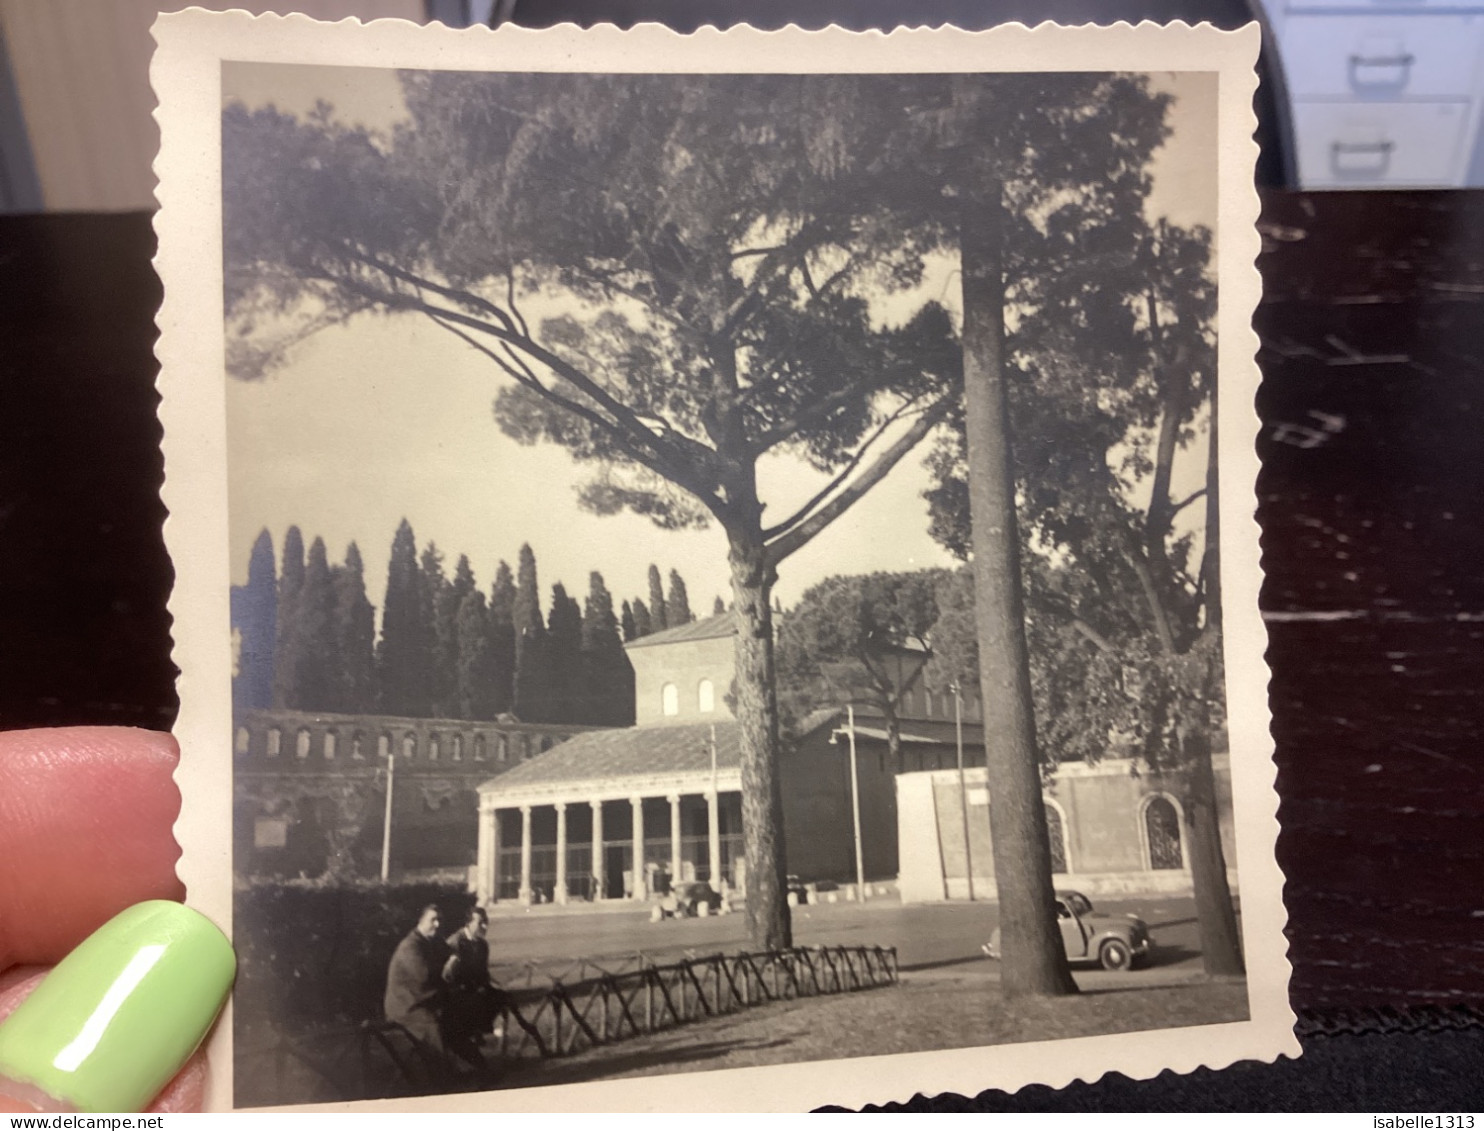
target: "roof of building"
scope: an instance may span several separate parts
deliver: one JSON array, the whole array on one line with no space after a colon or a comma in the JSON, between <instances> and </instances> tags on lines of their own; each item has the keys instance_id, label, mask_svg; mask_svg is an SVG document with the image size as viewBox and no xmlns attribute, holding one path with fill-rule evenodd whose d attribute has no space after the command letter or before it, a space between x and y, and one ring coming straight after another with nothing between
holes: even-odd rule
<instances>
[{"instance_id":1,"label":"roof of building","mask_svg":"<svg viewBox=\"0 0 1484 1131\"><path fill-rule=\"evenodd\" d=\"M657 645L734 636L736 630L735 617L728 611L644 636L624 644L627 649Z\"/></svg>"},{"instance_id":2,"label":"roof of building","mask_svg":"<svg viewBox=\"0 0 1484 1131\"><path fill-rule=\"evenodd\" d=\"M719 769L734 769L740 765L740 725L733 719L708 723L650 726L587 732L571 739L485 783L489 787L509 787L582 780L707 771L711 768L711 739L714 727L716 746L716 764Z\"/></svg>"}]
</instances>

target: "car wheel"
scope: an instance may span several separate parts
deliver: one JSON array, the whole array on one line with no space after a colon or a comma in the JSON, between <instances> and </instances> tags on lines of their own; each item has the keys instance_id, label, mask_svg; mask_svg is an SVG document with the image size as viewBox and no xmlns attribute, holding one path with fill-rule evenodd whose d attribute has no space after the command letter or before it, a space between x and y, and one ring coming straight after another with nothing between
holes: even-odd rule
<instances>
[{"instance_id":1,"label":"car wheel","mask_svg":"<svg viewBox=\"0 0 1484 1131\"><path fill-rule=\"evenodd\" d=\"M1104 969L1112 971L1126 971L1132 968L1132 953L1127 944L1117 939L1108 939L1101 946L1099 952L1099 960Z\"/></svg>"}]
</instances>

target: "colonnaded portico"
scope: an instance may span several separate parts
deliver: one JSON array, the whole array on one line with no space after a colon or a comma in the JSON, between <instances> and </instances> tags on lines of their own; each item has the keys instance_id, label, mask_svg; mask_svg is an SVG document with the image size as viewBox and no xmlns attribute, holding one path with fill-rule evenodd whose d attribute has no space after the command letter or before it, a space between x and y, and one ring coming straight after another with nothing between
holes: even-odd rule
<instances>
[{"instance_id":1,"label":"colonnaded portico","mask_svg":"<svg viewBox=\"0 0 1484 1131\"><path fill-rule=\"evenodd\" d=\"M476 890L478 901L567 902L627 899L642 900L666 892L672 882L697 880L744 895L746 882L742 843L738 732L734 723L592 732L480 786Z\"/></svg>"}]
</instances>

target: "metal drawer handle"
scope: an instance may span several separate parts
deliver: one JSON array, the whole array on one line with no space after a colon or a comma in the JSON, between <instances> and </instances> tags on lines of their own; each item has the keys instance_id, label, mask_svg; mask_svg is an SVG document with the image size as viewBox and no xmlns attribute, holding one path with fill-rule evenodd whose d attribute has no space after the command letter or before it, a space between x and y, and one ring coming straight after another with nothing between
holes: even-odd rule
<instances>
[{"instance_id":1,"label":"metal drawer handle","mask_svg":"<svg viewBox=\"0 0 1484 1131\"><path fill-rule=\"evenodd\" d=\"M1411 66L1416 62L1415 55L1404 53L1368 56L1357 54L1350 55L1348 62L1349 79L1351 87L1359 91L1373 90L1379 92L1390 92L1399 90L1408 84Z\"/></svg>"},{"instance_id":2,"label":"metal drawer handle","mask_svg":"<svg viewBox=\"0 0 1484 1131\"><path fill-rule=\"evenodd\" d=\"M1335 141L1331 143L1331 167L1337 175L1364 176L1375 176L1384 174L1388 169L1395 144L1387 140L1369 142L1351 142Z\"/></svg>"},{"instance_id":3,"label":"metal drawer handle","mask_svg":"<svg viewBox=\"0 0 1484 1131\"><path fill-rule=\"evenodd\" d=\"M1408 68L1416 62L1415 56L1409 53L1385 56L1369 56L1352 55L1348 57L1351 67L1397 67Z\"/></svg>"}]
</instances>

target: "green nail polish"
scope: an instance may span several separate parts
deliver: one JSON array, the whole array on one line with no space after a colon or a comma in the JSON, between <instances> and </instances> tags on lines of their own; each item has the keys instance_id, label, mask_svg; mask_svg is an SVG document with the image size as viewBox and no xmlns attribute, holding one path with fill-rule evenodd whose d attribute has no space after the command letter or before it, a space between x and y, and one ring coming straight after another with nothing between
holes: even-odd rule
<instances>
[{"instance_id":1,"label":"green nail polish","mask_svg":"<svg viewBox=\"0 0 1484 1131\"><path fill-rule=\"evenodd\" d=\"M132 1112L141 1110L155 1097L200 1043L223 1005L235 974L235 957L227 938L205 917L175 902L151 901L133 906L113 918L68 955L0 1027L0 1074L73 1110L85 1112Z\"/></svg>"}]
</instances>

